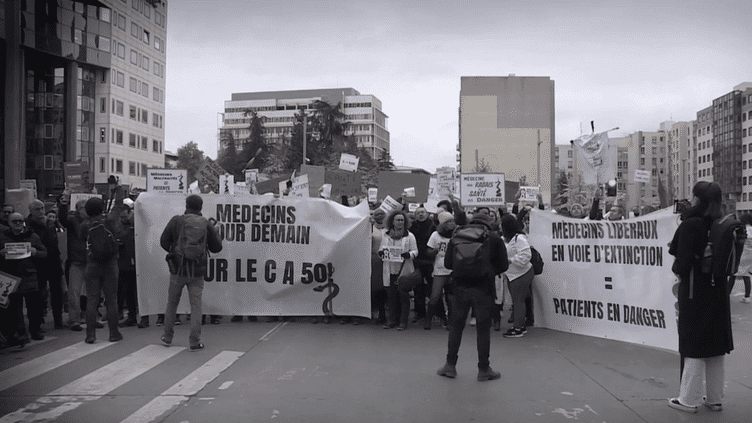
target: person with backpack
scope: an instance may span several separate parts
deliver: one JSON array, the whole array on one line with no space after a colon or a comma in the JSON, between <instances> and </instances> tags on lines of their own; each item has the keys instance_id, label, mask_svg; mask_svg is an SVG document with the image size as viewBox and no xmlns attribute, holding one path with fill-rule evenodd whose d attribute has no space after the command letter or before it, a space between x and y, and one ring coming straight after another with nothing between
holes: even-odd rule
<instances>
[{"instance_id":1,"label":"person with backpack","mask_svg":"<svg viewBox=\"0 0 752 423\"><path fill-rule=\"evenodd\" d=\"M116 189L117 196L116 203L109 214L105 217L105 203L100 197L89 198L85 204L85 210L89 218L80 225L80 237L86 241L86 263L84 275L87 296L86 321L86 332L85 343L93 344L96 339L97 320L100 295L104 294L109 332L109 342L121 341L123 337L119 330L117 299L118 283L118 246L116 237L117 229L117 220L122 203L123 194L122 187L118 185Z\"/></svg>"},{"instance_id":2,"label":"person with backpack","mask_svg":"<svg viewBox=\"0 0 752 423\"><path fill-rule=\"evenodd\" d=\"M160 238L160 245L167 253L167 260L170 272L167 306L165 310L164 333L160 340L167 347L171 346L174 334L174 325L177 308L184 286L187 290L191 309L190 322L189 350L193 352L203 349L204 345L201 341L202 295L207 264L208 252L217 253L222 250L222 241L216 229L201 213L203 202L201 196L193 194L185 199L186 209L183 215L173 216L166 226Z\"/></svg>"},{"instance_id":3,"label":"person with backpack","mask_svg":"<svg viewBox=\"0 0 752 423\"><path fill-rule=\"evenodd\" d=\"M720 186L715 182L700 181L695 184L692 191L691 207L680 214L681 222L669 245L669 253L676 258L671 269L678 277L678 289L676 293L678 303L678 330L681 376L679 397L669 399L669 406L678 410L695 413L700 405L705 405L709 410L721 411L724 394L725 369L724 364L725 355L734 349L731 322L729 297L727 289L726 276L703 268L703 257L708 243L711 226L722 217L722 191ZM725 261L728 257L718 257L714 255L712 261ZM703 397L703 384L705 392Z\"/></svg>"},{"instance_id":4,"label":"person with backpack","mask_svg":"<svg viewBox=\"0 0 752 423\"><path fill-rule=\"evenodd\" d=\"M478 213L471 218L469 224L456 229L447 245L444 266L452 271L453 289L453 303L451 308L447 355L445 365L437 371L438 375L454 379L457 375L456 365L466 319L471 307L475 311L477 340L478 370L477 380L482 381L499 379L501 374L490 367L490 329L495 296L495 276L506 271L509 265L505 246L498 234L492 230L492 218L487 214Z\"/></svg>"},{"instance_id":5,"label":"person with backpack","mask_svg":"<svg viewBox=\"0 0 752 423\"><path fill-rule=\"evenodd\" d=\"M531 295L531 289L534 273L531 261L531 250L526 235L519 222L514 216L509 215L502 218L501 229L505 246L509 259L509 268L505 271L512 300L513 327L502 335L508 338L515 338L522 337L526 333L527 305L527 300Z\"/></svg>"}]
</instances>

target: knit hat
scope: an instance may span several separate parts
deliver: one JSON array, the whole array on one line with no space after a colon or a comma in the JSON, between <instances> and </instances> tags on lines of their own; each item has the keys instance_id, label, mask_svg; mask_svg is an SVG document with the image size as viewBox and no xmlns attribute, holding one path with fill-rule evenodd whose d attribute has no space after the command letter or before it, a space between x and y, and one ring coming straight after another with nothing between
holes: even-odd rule
<instances>
[{"instance_id":1,"label":"knit hat","mask_svg":"<svg viewBox=\"0 0 752 423\"><path fill-rule=\"evenodd\" d=\"M481 213L475 213L470 220L469 224L478 223L483 224L488 227L491 228L492 225L494 221L492 217L490 215Z\"/></svg>"},{"instance_id":2,"label":"knit hat","mask_svg":"<svg viewBox=\"0 0 752 423\"><path fill-rule=\"evenodd\" d=\"M452 214L448 212L444 211L441 211L437 216L439 223L440 224L450 220L453 220L454 218Z\"/></svg>"}]
</instances>

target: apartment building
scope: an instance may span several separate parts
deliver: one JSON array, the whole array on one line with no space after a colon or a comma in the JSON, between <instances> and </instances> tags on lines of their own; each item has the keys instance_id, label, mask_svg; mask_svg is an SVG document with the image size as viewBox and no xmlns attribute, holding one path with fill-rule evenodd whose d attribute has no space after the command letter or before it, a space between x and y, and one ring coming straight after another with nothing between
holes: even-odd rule
<instances>
[{"instance_id":1,"label":"apartment building","mask_svg":"<svg viewBox=\"0 0 752 423\"><path fill-rule=\"evenodd\" d=\"M494 76L469 76L461 77L459 116L459 157L460 173L472 173L478 168L481 161L493 172L504 172L506 180L516 182L524 177L528 185L540 185L545 204L551 204L551 195L556 179L554 154L555 128L555 83L548 77L519 77L512 74L504 77Z\"/></svg>"},{"instance_id":2,"label":"apartment building","mask_svg":"<svg viewBox=\"0 0 752 423\"><path fill-rule=\"evenodd\" d=\"M0 53L5 59L0 66L0 76L4 80L3 100L0 115L3 126L0 132L0 158L5 165L0 181L5 188L16 188L23 179L36 179L38 198L53 198L64 190L63 162L79 162L86 165L87 189L105 189L108 175L119 176L121 183L137 188L145 188L145 168L163 167L165 60L167 2L163 0L38 0L31 2L0 0L3 13L0 17Z\"/></svg>"},{"instance_id":3,"label":"apartment building","mask_svg":"<svg viewBox=\"0 0 752 423\"><path fill-rule=\"evenodd\" d=\"M288 144L291 136L295 120L294 115L302 110L310 113L316 100L323 101L333 105L341 103L341 110L345 115L345 135L353 137L359 147L366 148L373 157L378 159L385 153L390 154L390 137L388 129L388 116L383 112L382 103L375 95L363 94L353 88L325 89L235 93L231 94L231 100L225 102L219 134L220 138L229 133L234 138L238 151L242 150L243 140L249 137L250 116L245 115L247 111L254 111L264 118L265 131L264 136L268 143Z\"/></svg>"},{"instance_id":4,"label":"apartment building","mask_svg":"<svg viewBox=\"0 0 752 423\"><path fill-rule=\"evenodd\" d=\"M164 133L166 70L166 48L167 2L160 0L105 0L111 9L112 58L111 67L97 79L97 110L95 124L96 131L94 180L97 184L106 182L109 175L114 175L124 184L136 190L145 190L147 168L164 168Z\"/></svg>"},{"instance_id":5,"label":"apartment building","mask_svg":"<svg viewBox=\"0 0 752 423\"><path fill-rule=\"evenodd\" d=\"M667 144L669 145L670 157L670 170L669 174L671 178L672 196L675 199L686 199L691 198L691 194L692 188L697 181L696 174L696 158L697 152L695 134L695 121L690 121L686 122L676 122L671 125L668 131Z\"/></svg>"},{"instance_id":6,"label":"apartment building","mask_svg":"<svg viewBox=\"0 0 752 423\"><path fill-rule=\"evenodd\" d=\"M741 105L742 129L741 135L742 145L742 186L741 201L737 203L737 211L746 212L752 212L752 86L744 90L741 94L742 101Z\"/></svg>"},{"instance_id":7,"label":"apartment building","mask_svg":"<svg viewBox=\"0 0 752 423\"><path fill-rule=\"evenodd\" d=\"M712 127L713 123L712 107L708 107L701 110L696 113L695 127L696 151L695 161L696 169L696 182L703 181L713 182L713 166L712 157L713 147L712 143L713 135ZM679 197L679 199L687 199L691 198L691 191L687 197Z\"/></svg>"}]
</instances>

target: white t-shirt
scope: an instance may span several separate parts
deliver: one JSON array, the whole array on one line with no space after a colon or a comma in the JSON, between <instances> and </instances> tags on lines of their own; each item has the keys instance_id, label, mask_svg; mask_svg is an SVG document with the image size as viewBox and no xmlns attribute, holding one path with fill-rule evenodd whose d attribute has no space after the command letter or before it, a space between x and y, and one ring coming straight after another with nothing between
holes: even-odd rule
<instances>
[{"instance_id":1,"label":"white t-shirt","mask_svg":"<svg viewBox=\"0 0 752 423\"><path fill-rule=\"evenodd\" d=\"M428 247L438 250L438 253L435 258L433 274L435 276L443 276L451 274L451 270L444 268L444 262L447 245L450 239L442 236L435 230L431 235L427 243Z\"/></svg>"}]
</instances>

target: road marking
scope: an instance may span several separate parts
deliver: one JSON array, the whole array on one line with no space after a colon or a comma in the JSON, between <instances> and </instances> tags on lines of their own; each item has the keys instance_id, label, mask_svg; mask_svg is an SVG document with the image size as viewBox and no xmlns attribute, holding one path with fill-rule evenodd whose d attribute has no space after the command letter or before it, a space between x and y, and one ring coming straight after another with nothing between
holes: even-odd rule
<instances>
[{"instance_id":1,"label":"road marking","mask_svg":"<svg viewBox=\"0 0 752 423\"><path fill-rule=\"evenodd\" d=\"M24 421L55 420L66 412L74 409L84 403L98 399L142 374L185 349L184 347L177 347L167 348L155 345L149 345L137 351L53 391L20 409L0 418L0 423L13 423Z\"/></svg>"},{"instance_id":2,"label":"road marking","mask_svg":"<svg viewBox=\"0 0 752 423\"><path fill-rule=\"evenodd\" d=\"M227 381L218 387L218 390L225 390L229 388L233 383L233 381Z\"/></svg>"},{"instance_id":3,"label":"road marking","mask_svg":"<svg viewBox=\"0 0 752 423\"><path fill-rule=\"evenodd\" d=\"M245 353L232 351L222 351L199 368L171 387L164 391L161 395L150 402L121 422L122 423L150 422L155 420L164 413L183 402L188 400L190 396L195 395L209 383L241 357Z\"/></svg>"},{"instance_id":4,"label":"road marking","mask_svg":"<svg viewBox=\"0 0 752 423\"><path fill-rule=\"evenodd\" d=\"M52 370L109 346L114 345L114 343L104 343L88 344L81 342L29 361L1 372L0 373L0 392L16 385L27 381L44 373Z\"/></svg>"},{"instance_id":5,"label":"road marking","mask_svg":"<svg viewBox=\"0 0 752 423\"><path fill-rule=\"evenodd\" d=\"M262 341L268 341L273 333L283 326L287 325L288 322L279 322L275 327L270 330L259 339Z\"/></svg>"}]
</instances>

